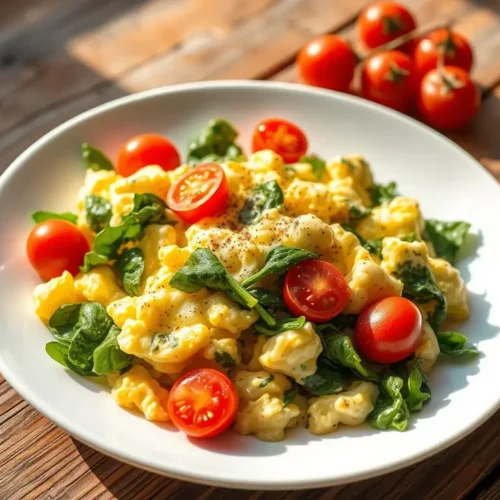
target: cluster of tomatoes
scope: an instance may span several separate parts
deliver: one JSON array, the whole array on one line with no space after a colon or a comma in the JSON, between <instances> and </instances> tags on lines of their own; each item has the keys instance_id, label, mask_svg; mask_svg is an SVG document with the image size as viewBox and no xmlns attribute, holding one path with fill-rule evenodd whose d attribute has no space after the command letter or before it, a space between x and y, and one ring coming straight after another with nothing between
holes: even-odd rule
<instances>
[{"instance_id":1,"label":"cluster of tomatoes","mask_svg":"<svg viewBox=\"0 0 500 500\"><path fill-rule=\"evenodd\" d=\"M473 63L473 52L467 40L460 34L447 28L440 28L421 36L411 36L416 28L415 19L407 8L395 2L383 1L372 4L361 13L357 21L357 34L362 46L374 54L360 63L360 75L359 92L363 97L402 112L416 113L431 126L440 129L456 129L467 125L477 113L480 103L479 93L469 74ZM353 82L359 58L345 39L336 35L323 35L314 39L302 48L297 59L298 70L304 82L311 85L343 92L353 91ZM387 46L395 43L399 50L384 50ZM401 38L401 45L393 41Z\"/></svg>"}]
</instances>

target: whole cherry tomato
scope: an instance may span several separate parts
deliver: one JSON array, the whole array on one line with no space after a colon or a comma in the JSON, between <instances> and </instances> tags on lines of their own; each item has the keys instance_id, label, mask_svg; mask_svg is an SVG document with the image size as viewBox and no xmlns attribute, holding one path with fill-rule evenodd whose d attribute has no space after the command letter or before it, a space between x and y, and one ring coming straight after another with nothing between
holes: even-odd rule
<instances>
[{"instance_id":1,"label":"whole cherry tomato","mask_svg":"<svg viewBox=\"0 0 500 500\"><path fill-rule=\"evenodd\" d=\"M304 82L311 85L344 92L348 91L352 80L357 62L357 58L346 40L336 35L323 35L314 39L304 46L299 53L297 61L298 69L301 77Z\"/></svg>"},{"instance_id":2,"label":"whole cherry tomato","mask_svg":"<svg viewBox=\"0 0 500 500\"><path fill-rule=\"evenodd\" d=\"M461 68L450 66L432 70L425 76L421 83L418 95L417 104L420 115L429 125L439 129L458 129L472 121L480 106L480 95L474 83L467 72Z\"/></svg>"},{"instance_id":3,"label":"whole cherry tomato","mask_svg":"<svg viewBox=\"0 0 500 500\"><path fill-rule=\"evenodd\" d=\"M366 98L383 105L390 107L399 111L404 112L408 110L416 91L416 79L414 73L414 67L410 58L402 52L394 51L377 53L366 61L363 66L361 79L362 85L362 95Z\"/></svg>"}]
</instances>

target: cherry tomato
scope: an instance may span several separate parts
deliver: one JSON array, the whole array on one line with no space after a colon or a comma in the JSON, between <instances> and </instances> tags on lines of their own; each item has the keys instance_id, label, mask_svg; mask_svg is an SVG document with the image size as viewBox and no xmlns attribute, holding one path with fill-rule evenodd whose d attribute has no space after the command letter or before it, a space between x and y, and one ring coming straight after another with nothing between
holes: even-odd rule
<instances>
[{"instance_id":1,"label":"cherry tomato","mask_svg":"<svg viewBox=\"0 0 500 500\"><path fill-rule=\"evenodd\" d=\"M355 346L363 356L372 361L380 363L393 363L403 360L412 354L418 345L420 339L422 326L422 318L419 310L412 302L402 297L390 297L381 300L371 305L360 314L356 323L354 338Z\"/></svg>"},{"instance_id":2,"label":"cherry tomato","mask_svg":"<svg viewBox=\"0 0 500 500\"><path fill-rule=\"evenodd\" d=\"M192 223L196 222L205 217L209 217L219 215L225 211L229 198L229 187L227 179L221 166L214 163L201 164L190 170L175 182L170 188L167 194L167 204L171 210L175 212L180 218L188 222Z\"/></svg>"},{"instance_id":3,"label":"cherry tomato","mask_svg":"<svg viewBox=\"0 0 500 500\"><path fill-rule=\"evenodd\" d=\"M427 123L436 128L445 129L455 129L463 127L472 121L480 106L480 94L467 72L461 68L446 65L444 68L431 70L423 79L418 93L417 104L420 114Z\"/></svg>"},{"instance_id":4,"label":"cherry tomato","mask_svg":"<svg viewBox=\"0 0 500 500\"><path fill-rule=\"evenodd\" d=\"M299 127L292 123L283 119L273 118L269 118L259 123L254 131L252 141L252 151L254 152L266 149L270 149L280 155L286 163L293 163L298 162L300 158L306 154L308 146L308 142L304 133Z\"/></svg>"},{"instance_id":5,"label":"cherry tomato","mask_svg":"<svg viewBox=\"0 0 500 500\"><path fill-rule=\"evenodd\" d=\"M162 168L167 171L177 168L180 164L180 157L176 148L168 139L156 134L144 134L133 137L124 144L119 152L116 169L120 175L127 177L133 174L142 168L149 165L158 165Z\"/></svg>"},{"instance_id":6,"label":"cherry tomato","mask_svg":"<svg viewBox=\"0 0 500 500\"><path fill-rule=\"evenodd\" d=\"M407 8L397 2L381 1L368 6L360 15L357 21L357 29L359 38L367 48L372 49L381 46L415 29L416 25L414 18Z\"/></svg>"},{"instance_id":7,"label":"cherry tomato","mask_svg":"<svg viewBox=\"0 0 500 500\"><path fill-rule=\"evenodd\" d=\"M289 310L297 316L305 316L309 321L322 322L328 321L339 314L347 304L349 300L350 290L342 274L334 265L324 261L316 260L306 260L290 268L286 275L283 291L285 302Z\"/></svg>"},{"instance_id":8,"label":"cherry tomato","mask_svg":"<svg viewBox=\"0 0 500 500\"><path fill-rule=\"evenodd\" d=\"M297 63L299 72L302 79L306 84L344 92L348 91L350 84L352 80L357 62L357 58L346 40L336 35L323 35L314 39L303 47L298 55Z\"/></svg>"},{"instance_id":9,"label":"cherry tomato","mask_svg":"<svg viewBox=\"0 0 500 500\"><path fill-rule=\"evenodd\" d=\"M449 65L459 67L470 73L473 62L473 52L467 40L461 34L444 28L433 31L420 40L413 51L413 60L417 74L422 78L431 70L437 67L439 62L443 65Z\"/></svg>"},{"instance_id":10,"label":"cherry tomato","mask_svg":"<svg viewBox=\"0 0 500 500\"><path fill-rule=\"evenodd\" d=\"M59 276L65 271L69 271L73 276L79 273L79 267L83 264L84 254L90 250L88 242L82 232L73 224L65 220L51 219L38 224L33 228L28 237L27 244L27 253L29 261L33 267L38 273L42 280L46 281Z\"/></svg>"},{"instance_id":11,"label":"cherry tomato","mask_svg":"<svg viewBox=\"0 0 500 500\"><path fill-rule=\"evenodd\" d=\"M235 419L238 407L238 395L232 383L226 375L214 369L201 368L190 371L177 380L170 391L168 402L168 413L173 423L181 430L190 436L201 438L207 438L219 434L228 428Z\"/></svg>"},{"instance_id":12,"label":"cherry tomato","mask_svg":"<svg viewBox=\"0 0 500 500\"><path fill-rule=\"evenodd\" d=\"M363 66L361 79L362 83L362 93L364 97L378 103L392 108L402 112L407 111L411 103L416 90L416 82L413 64L410 58L401 52L397 51L391 51L387 52L382 52L373 56L366 61Z\"/></svg>"}]
</instances>

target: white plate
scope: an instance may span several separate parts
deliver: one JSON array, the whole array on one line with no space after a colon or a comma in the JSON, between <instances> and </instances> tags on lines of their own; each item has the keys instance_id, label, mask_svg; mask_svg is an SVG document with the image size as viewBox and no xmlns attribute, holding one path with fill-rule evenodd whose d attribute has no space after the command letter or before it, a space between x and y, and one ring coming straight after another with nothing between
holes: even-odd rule
<instances>
[{"instance_id":1,"label":"white plate","mask_svg":"<svg viewBox=\"0 0 500 500\"><path fill-rule=\"evenodd\" d=\"M499 186L476 161L447 139L407 117L350 96L298 86L257 82L211 82L170 87L123 98L82 114L43 137L18 158L0 179L0 332L0 370L11 385L40 412L86 444L124 461L153 471L183 479L217 485L255 489L291 489L326 486L356 480L391 471L430 456L466 435L493 414L500 404L498 385L500 353L500 284L498 271L500 195ZM87 141L98 146L114 157L120 144L134 134L150 131L166 134L182 148L211 117L225 117L241 129L243 145L248 146L251 129L262 117L280 116L301 124L310 139L311 150L326 156L359 152L367 156L379 181L397 180L401 193L418 198L426 216L470 221L480 243L476 253L459 264L470 291L471 319L460 327L484 353L479 359L465 364L439 363L430 381L434 396L423 412L414 418L407 433L342 427L334 434L319 438L302 429L289 432L284 442L268 443L230 433L213 440L192 442L181 432L169 431L115 405L107 391L62 369L45 354L44 345L52 338L32 310L31 293L38 280L25 258L25 239L31 226L29 213L37 209L60 210L72 209L84 173L79 154L80 142Z\"/></svg>"}]
</instances>

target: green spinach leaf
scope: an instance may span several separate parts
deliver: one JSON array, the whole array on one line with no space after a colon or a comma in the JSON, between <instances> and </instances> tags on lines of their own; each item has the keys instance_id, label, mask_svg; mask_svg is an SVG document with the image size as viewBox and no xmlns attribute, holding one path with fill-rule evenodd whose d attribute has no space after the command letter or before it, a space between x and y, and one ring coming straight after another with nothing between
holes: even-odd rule
<instances>
[{"instance_id":1,"label":"green spinach leaf","mask_svg":"<svg viewBox=\"0 0 500 500\"><path fill-rule=\"evenodd\" d=\"M74 334L73 329L78 322L82 303L78 303L74 304L66 304L59 307L52 315L49 320L49 328L50 330L58 341L64 343L69 344Z\"/></svg>"},{"instance_id":2,"label":"green spinach leaf","mask_svg":"<svg viewBox=\"0 0 500 500\"><path fill-rule=\"evenodd\" d=\"M309 164L311 166L312 172L315 176L317 181L321 181L322 178L326 169L326 162L322 159L316 156L312 155L310 156L305 156L300 158L299 163Z\"/></svg>"},{"instance_id":3,"label":"green spinach leaf","mask_svg":"<svg viewBox=\"0 0 500 500\"><path fill-rule=\"evenodd\" d=\"M349 209L349 216L350 220L359 220L366 217L371 214L371 209L366 207L360 206L354 204L350 204Z\"/></svg>"},{"instance_id":4,"label":"green spinach leaf","mask_svg":"<svg viewBox=\"0 0 500 500\"><path fill-rule=\"evenodd\" d=\"M280 309L284 309L286 306L283 298L281 294L268 290L261 288L253 288L248 291L252 296L256 298L261 305L269 308Z\"/></svg>"},{"instance_id":5,"label":"green spinach leaf","mask_svg":"<svg viewBox=\"0 0 500 500\"><path fill-rule=\"evenodd\" d=\"M87 169L91 169L95 171L104 170L114 170L113 164L111 162L100 149L98 149L84 142L81 147L82 153L83 158Z\"/></svg>"},{"instance_id":6,"label":"green spinach leaf","mask_svg":"<svg viewBox=\"0 0 500 500\"><path fill-rule=\"evenodd\" d=\"M178 342L176 337L170 333L156 333L153 337L151 343L150 350L152 353L157 352L160 348L160 346L164 346L169 349L173 349L178 346Z\"/></svg>"},{"instance_id":7,"label":"green spinach leaf","mask_svg":"<svg viewBox=\"0 0 500 500\"><path fill-rule=\"evenodd\" d=\"M47 211L36 211L31 214L32 219L37 224L48 220L57 219L64 220L69 222L73 224L77 224L78 217L75 213L67 212L59 213Z\"/></svg>"},{"instance_id":8,"label":"green spinach leaf","mask_svg":"<svg viewBox=\"0 0 500 500\"><path fill-rule=\"evenodd\" d=\"M440 326L446 317L447 306L445 297L443 293L438 287L429 269L423 265L416 265L410 262L405 262L393 273L395 277L403 282L403 296L419 304L435 301L436 306L432 315L429 319L429 323L435 331L438 331Z\"/></svg>"},{"instance_id":9,"label":"green spinach leaf","mask_svg":"<svg viewBox=\"0 0 500 500\"><path fill-rule=\"evenodd\" d=\"M139 289L145 265L143 251L139 248L126 248L119 256L117 260L117 268L122 278L123 286L128 295L133 296L139 295Z\"/></svg>"},{"instance_id":10,"label":"green spinach leaf","mask_svg":"<svg viewBox=\"0 0 500 500\"><path fill-rule=\"evenodd\" d=\"M277 181L273 180L254 187L250 196L246 201L239 215L239 221L244 224L255 224L261 217L263 212L268 209L281 207L284 203L284 197L283 192Z\"/></svg>"},{"instance_id":11,"label":"green spinach leaf","mask_svg":"<svg viewBox=\"0 0 500 500\"><path fill-rule=\"evenodd\" d=\"M306 323L306 318L303 316L296 318L290 318L280 319L276 320L276 324L272 327L262 324L256 323L254 326L257 333L263 335L267 337L272 337L289 330L297 330L303 328Z\"/></svg>"},{"instance_id":12,"label":"green spinach leaf","mask_svg":"<svg viewBox=\"0 0 500 500\"><path fill-rule=\"evenodd\" d=\"M425 236L432 244L438 257L444 258L452 264L456 261L459 251L464 243L467 234L471 224L462 221L450 222L445 222L432 219L425 220Z\"/></svg>"},{"instance_id":13,"label":"green spinach leaf","mask_svg":"<svg viewBox=\"0 0 500 500\"><path fill-rule=\"evenodd\" d=\"M424 374L421 369L421 359L417 361L411 370L407 378L405 387L403 392L406 404L410 412L420 411L422 408L424 403L431 398L431 392Z\"/></svg>"},{"instance_id":14,"label":"green spinach leaf","mask_svg":"<svg viewBox=\"0 0 500 500\"><path fill-rule=\"evenodd\" d=\"M241 148L234 142L239 133L234 128L228 121L221 119L217 119L209 122L208 126L203 129L198 137L189 143L187 158L188 164L192 166L202 163L211 162L222 162L230 160L237 161L243 161L245 158Z\"/></svg>"},{"instance_id":15,"label":"green spinach leaf","mask_svg":"<svg viewBox=\"0 0 500 500\"><path fill-rule=\"evenodd\" d=\"M398 196L397 191L397 184L393 181L385 185L381 184L375 184L374 188L373 188L371 193L372 197L372 202L374 206L378 206L393 199Z\"/></svg>"},{"instance_id":16,"label":"green spinach leaf","mask_svg":"<svg viewBox=\"0 0 500 500\"><path fill-rule=\"evenodd\" d=\"M107 334L104 340L93 352L93 372L98 375L103 375L116 370L122 370L130 366L132 359L130 355L121 350L118 344L117 337L120 333L120 329L116 325L112 325Z\"/></svg>"},{"instance_id":17,"label":"green spinach leaf","mask_svg":"<svg viewBox=\"0 0 500 500\"><path fill-rule=\"evenodd\" d=\"M344 230L352 233L357 237L361 244L365 243L364 242L364 239L358 234L356 230L351 224L345 223L341 223L340 225Z\"/></svg>"},{"instance_id":18,"label":"green spinach leaf","mask_svg":"<svg viewBox=\"0 0 500 500\"><path fill-rule=\"evenodd\" d=\"M267 386L268 384L274 380L274 376L271 374L266 378L259 384L259 388L263 388Z\"/></svg>"},{"instance_id":19,"label":"green spinach leaf","mask_svg":"<svg viewBox=\"0 0 500 500\"><path fill-rule=\"evenodd\" d=\"M369 424L375 428L385 430L393 428L399 431L404 431L407 427L410 414L409 410L401 392L403 388L404 382L402 378L394 375L385 375L382 380L380 386L380 394L373 411L369 414L368 419Z\"/></svg>"},{"instance_id":20,"label":"green spinach leaf","mask_svg":"<svg viewBox=\"0 0 500 500\"><path fill-rule=\"evenodd\" d=\"M230 368L234 368L236 365L236 361L230 354L225 351L221 350L216 350L214 354L214 357L215 361L223 367L228 369Z\"/></svg>"},{"instance_id":21,"label":"green spinach leaf","mask_svg":"<svg viewBox=\"0 0 500 500\"><path fill-rule=\"evenodd\" d=\"M305 389L315 396L328 395L335 394L347 388L347 381L343 374L333 368L326 363L319 360L317 370L314 374L302 379L302 384Z\"/></svg>"},{"instance_id":22,"label":"green spinach leaf","mask_svg":"<svg viewBox=\"0 0 500 500\"><path fill-rule=\"evenodd\" d=\"M467 344L468 340L467 336L457 332L451 331L436 332L436 334L441 352L446 355L453 358L471 358L477 356L479 352L476 347Z\"/></svg>"},{"instance_id":23,"label":"green spinach leaf","mask_svg":"<svg viewBox=\"0 0 500 500\"><path fill-rule=\"evenodd\" d=\"M243 286L248 287L270 275L274 275L279 276L286 273L289 268L304 260L317 258L317 254L304 249L284 246L275 246L269 253L266 258L264 266L261 270L244 280L242 284Z\"/></svg>"},{"instance_id":24,"label":"green spinach leaf","mask_svg":"<svg viewBox=\"0 0 500 500\"><path fill-rule=\"evenodd\" d=\"M382 258L382 254L383 238L379 238L381 239L367 240L363 243L363 247L369 251L370 253Z\"/></svg>"},{"instance_id":25,"label":"green spinach leaf","mask_svg":"<svg viewBox=\"0 0 500 500\"><path fill-rule=\"evenodd\" d=\"M289 404L293 402L298 393L298 391L296 387L292 387L292 388L285 391L282 404L283 408L287 407Z\"/></svg>"},{"instance_id":26,"label":"green spinach leaf","mask_svg":"<svg viewBox=\"0 0 500 500\"><path fill-rule=\"evenodd\" d=\"M112 215L112 208L111 203L99 196L95 195L88 195L85 199L86 219L88 224L94 232L99 232L103 229L108 226L110 220Z\"/></svg>"}]
</instances>

